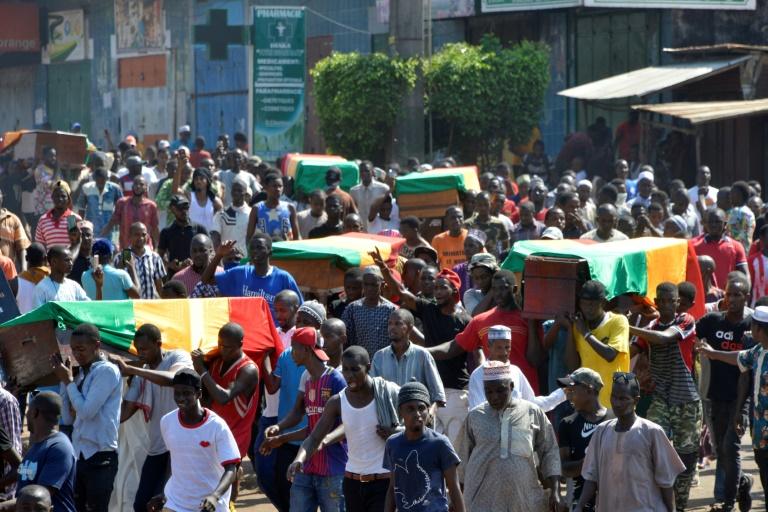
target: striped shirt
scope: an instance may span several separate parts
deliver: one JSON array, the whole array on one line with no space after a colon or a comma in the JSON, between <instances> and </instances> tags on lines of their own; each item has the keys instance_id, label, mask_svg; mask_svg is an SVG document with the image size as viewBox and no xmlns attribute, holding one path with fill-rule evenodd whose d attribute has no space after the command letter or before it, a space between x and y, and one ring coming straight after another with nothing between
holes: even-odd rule
<instances>
[{"instance_id":1,"label":"striped shirt","mask_svg":"<svg viewBox=\"0 0 768 512\"><path fill-rule=\"evenodd\" d=\"M302 375L299 386L299 392L304 392L304 411L307 418L308 433L312 431L318 423L326 405L332 396L336 395L346 387L346 382L338 370L328 367L318 379L314 380L306 369ZM311 456L304 465L303 472L308 475L329 476L339 476L344 474L347 460L347 452L346 441L328 446ZM334 428L339 425L337 419Z\"/></svg>"},{"instance_id":2,"label":"striped shirt","mask_svg":"<svg viewBox=\"0 0 768 512\"><path fill-rule=\"evenodd\" d=\"M22 452L21 429L21 418L18 401L13 394L1 387L0 388L0 426L7 434L12 442L13 447L20 455ZM0 499L9 499L13 497L16 486L14 482L4 489L0 489ZM3 470L3 474L7 474L11 467L6 463L4 463Z\"/></svg>"},{"instance_id":3,"label":"striped shirt","mask_svg":"<svg viewBox=\"0 0 768 512\"><path fill-rule=\"evenodd\" d=\"M657 331L663 331L672 328L679 334L680 338L677 343L651 344L639 337L637 343L640 347L649 351L650 368L655 386L654 393L671 405L678 405L688 403L699 399L697 388L692 376L693 356L694 343L696 338L696 326L694 318L690 314L682 313L677 315L672 322L663 325L657 318L647 328Z\"/></svg>"},{"instance_id":4,"label":"striped shirt","mask_svg":"<svg viewBox=\"0 0 768 512\"><path fill-rule=\"evenodd\" d=\"M25 230L19 217L4 208L0 210L0 253L5 256L15 260L17 253L17 247L24 249L28 248L30 244Z\"/></svg>"},{"instance_id":5,"label":"striped shirt","mask_svg":"<svg viewBox=\"0 0 768 512\"><path fill-rule=\"evenodd\" d=\"M159 290L156 289L155 284L156 280L165 278L166 272L162 258L156 253L146 248L143 255L138 255L132 250L138 282L140 290L140 295L142 299L160 299ZM121 254L117 254L112 263L116 266L122 266Z\"/></svg>"},{"instance_id":6,"label":"striped shirt","mask_svg":"<svg viewBox=\"0 0 768 512\"><path fill-rule=\"evenodd\" d=\"M73 216L79 221L81 217L68 208L58 219L54 219L52 214L53 210L46 212L39 220L35 233L35 240L48 248L54 245L63 245L68 247L70 244L67 227L68 225L67 217Z\"/></svg>"}]
</instances>

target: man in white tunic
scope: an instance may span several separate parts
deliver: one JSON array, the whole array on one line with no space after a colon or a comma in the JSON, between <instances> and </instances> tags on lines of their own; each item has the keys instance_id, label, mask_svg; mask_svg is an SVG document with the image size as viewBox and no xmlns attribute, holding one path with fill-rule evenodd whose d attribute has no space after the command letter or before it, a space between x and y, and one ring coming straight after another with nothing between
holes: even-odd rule
<instances>
[{"instance_id":1,"label":"man in white tunic","mask_svg":"<svg viewBox=\"0 0 768 512\"><path fill-rule=\"evenodd\" d=\"M458 451L461 460L467 462L459 466L459 477L464 486L464 497L468 511L521 512L542 512L560 509L560 458L554 431L543 411L533 403L513 397L513 384L511 367L508 362L487 361L482 368L486 402L470 411L459 434ZM544 488L539 480L539 473L544 478Z\"/></svg>"}]
</instances>

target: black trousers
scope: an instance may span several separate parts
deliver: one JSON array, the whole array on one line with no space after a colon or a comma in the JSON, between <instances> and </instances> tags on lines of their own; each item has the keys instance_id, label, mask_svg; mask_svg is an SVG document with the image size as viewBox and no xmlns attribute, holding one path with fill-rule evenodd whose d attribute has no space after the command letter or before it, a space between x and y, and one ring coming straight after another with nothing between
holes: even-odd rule
<instances>
[{"instance_id":1,"label":"black trousers","mask_svg":"<svg viewBox=\"0 0 768 512\"><path fill-rule=\"evenodd\" d=\"M369 482L362 482L345 477L343 483L343 490L345 501L346 512L384 512L385 501L390 482L390 479L377 480Z\"/></svg>"},{"instance_id":2,"label":"black trousers","mask_svg":"<svg viewBox=\"0 0 768 512\"><path fill-rule=\"evenodd\" d=\"M95 453L92 457L85 459L81 454L77 464L75 487L75 502L78 511L91 512L108 512L109 504L118 467L118 456L116 451L104 451Z\"/></svg>"},{"instance_id":3,"label":"black trousers","mask_svg":"<svg viewBox=\"0 0 768 512\"><path fill-rule=\"evenodd\" d=\"M275 468L275 483L276 493L274 505L280 512L289 512L290 506L290 496L291 482L287 480L286 476L288 468L295 458L298 452L299 446L291 444L284 444L277 449L277 458Z\"/></svg>"},{"instance_id":4,"label":"black trousers","mask_svg":"<svg viewBox=\"0 0 768 512\"><path fill-rule=\"evenodd\" d=\"M166 452L162 454L147 456L143 465L137 490L134 500L133 508L135 512L146 512L149 501L154 497L162 493L165 485L170 475L170 453Z\"/></svg>"}]
</instances>

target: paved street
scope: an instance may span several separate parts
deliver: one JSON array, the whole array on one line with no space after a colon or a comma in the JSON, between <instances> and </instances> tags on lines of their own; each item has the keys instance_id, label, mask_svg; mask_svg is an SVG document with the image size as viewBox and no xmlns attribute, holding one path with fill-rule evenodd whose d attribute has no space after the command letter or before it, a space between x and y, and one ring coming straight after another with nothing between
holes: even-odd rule
<instances>
[{"instance_id":1,"label":"paved street","mask_svg":"<svg viewBox=\"0 0 768 512\"><path fill-rule=\"evenodd\" d=\"M263 494L259 492L251 466L250 461L246 461L244 467L247 471L245 481L241 491L241 496L238 502L237 510L241 512L265 512L275 510ZM689 503L689 510L699 512L708 510L712 500L712 490L714 486L714 466L700 472L700 480L699 485L691 490L691 497ZM764 510L763 494L758 472L750 445L744 444L742 450L744 470L753 477L755 483L752 490L753 504L752 510L757 511Z\"/></svg>"}]
</instances>

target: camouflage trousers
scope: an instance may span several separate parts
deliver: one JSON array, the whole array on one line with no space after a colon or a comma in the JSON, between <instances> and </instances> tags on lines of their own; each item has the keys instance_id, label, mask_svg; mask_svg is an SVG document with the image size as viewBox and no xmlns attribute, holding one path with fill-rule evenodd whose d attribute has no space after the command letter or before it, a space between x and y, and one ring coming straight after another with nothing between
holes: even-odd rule
<instances>
[{"instance_id":1,"label":"camouflage trousers","mask_svg":"<svg viewBox=\"0 0 768 512\"><path fill-rule=\"evenodd\" d=\"M647 412L647 419L656 423L664 430L686 467L684 471L677 477L674 487L676 510L683 511L687 505L691 484L695 471L698 454L703 415L702 410L702 405L700 400L674 405L670 404L660 397L654 396Z\"/></svg>"}]
</instances>

